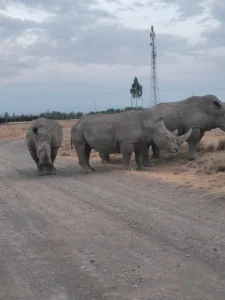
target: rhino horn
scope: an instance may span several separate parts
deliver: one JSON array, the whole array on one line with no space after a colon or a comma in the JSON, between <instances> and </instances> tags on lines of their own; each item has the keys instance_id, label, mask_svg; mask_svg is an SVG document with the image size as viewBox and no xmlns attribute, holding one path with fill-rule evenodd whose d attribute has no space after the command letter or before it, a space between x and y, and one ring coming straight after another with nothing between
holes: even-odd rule
<instances>
[{"instance_id":1,"label":"rhino horn","mask_svg":"<svg viewBox=\"0 0 225 300\"><path fill-rule=\"evenodd\" d=\"M192 128L190 128L188 132L185 134L178 137L177 140L178 144L180 145L187 141L187 140L190 136L192 133Z\"/></svg>"}]
</instances>

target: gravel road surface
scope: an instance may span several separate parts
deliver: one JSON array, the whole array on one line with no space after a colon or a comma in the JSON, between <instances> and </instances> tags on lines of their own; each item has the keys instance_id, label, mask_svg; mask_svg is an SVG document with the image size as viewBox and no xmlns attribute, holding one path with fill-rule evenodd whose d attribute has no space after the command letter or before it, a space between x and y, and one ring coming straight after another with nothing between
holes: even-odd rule
<instances>
[{"instance_id":1,"label":"gravel road surface","mask_svg":"<svg viewBox=\"0 0 225 300\"><path fill-rule=\"evenodd\" d=\"M193 192L178 188L151 178L151 171L148 177L137 171L129 172L95 163L97 170L92 174L82 174L82 170L75 159L58 157L56 161L57 176L39 177L35 175L36 167L26 148L24 138L8 141L0 141L0 300L7 300L161 300L225 300L225 197L215 198L207 196L201 191Z\"/></svg>"}]
</instances>

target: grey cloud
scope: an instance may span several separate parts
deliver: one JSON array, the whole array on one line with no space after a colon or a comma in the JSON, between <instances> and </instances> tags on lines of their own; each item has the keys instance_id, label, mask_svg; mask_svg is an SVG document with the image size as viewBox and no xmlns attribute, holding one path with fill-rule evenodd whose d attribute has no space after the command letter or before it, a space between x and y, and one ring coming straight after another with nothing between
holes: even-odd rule
<instances>
[{"instance_id":1,"label":"grey cloud","mask_svg":"<svg viewBox=\"0 0 225 300\"><path fill-rule=\"evenodd\" d=\"M16 53L11 54L13 55L8 55L7 60L4 56L0 58L0 66L1 64L0 73L0 79L4 79L16 76L21 74L23 70L27 69L31 69L36 68L37 64L37 62L36 60L31 58L24 60L22 58L18 58L18 54L17 56Z\"/></svg>"},{"instance_id":2,"label":"grey cloud","mask_svg":"<svg viewBox=\"0 0 225 300\"><path fill-rule=\"evenodd\" d=\"M220 22L220 26L214 29L212 28L210 28L204 31L202 35L203 35L203 37L207 39L208 43L211 47L218 47L225 46L225 37L224 33L225 29L225 2L221 1L214 3L211 12L211 14L213 18Z\"/></svg>"},{"instance_id":3,"label":"grey cloud","mask_svg":"<svg viewBox=\"0 0 225 300\"><path fill-rule=\"evenodd\" d=\"M65 13L63 14L69 13L73 10L86 10L84 9L92 4L94 4L97 2L94 0L81 0L83 1L77 0L62 0L64 1L58 0L12 0L10 1L12 4L16 4L20 3L25 5L28 6L41 9L44 9L50 12L56 12Z\"/></svg>"},{"instance_id":4,"label":"grey cloud","mask_svg":"<svg viewBox=\"0 0 225 300\"><path fill-rule=\"evenodd\" d=\"M5 58L5 65L2 72L9 74L13 68L10 62L15 62L15 70L21 70L34 67L35 63L38 66L44 58L49 59L53 61L68 62L78 65L90 63L101 64L128 64L136 66L140 65L144 66L150 63L150 42L149 31L143 30L138 30L121 27L114 22L114 25L99 24L99 20L109 18L113 19L115 17L99 9L90 9L90 6L83 6L84 3L93 3L93 1L85 0L82 5L78 4L78 1L59 1L47 0L42 2L43 7L49 7L53 3L61 5L60 11L48 21L38 25L34 22L24 21L8 18L4 18L0 19L0 24L6 24L7 31L7 35L13 34L15 36L25 29L32 29L36 33L38 38L36 42L25 48L17 44L13 52L17 51L17 56ZM187 39L172 35L161 34L157 34L156 38L157 52L161 62L170 63L176 63L176 57L172 60L167 57L167 53L192 55L193 48L188 47ZM29 0L30 5L40 6L39 0ZM64 12L75 5L78 9L72 9L67 14ZM23 63L23 57L30 57L29 62ZM25 4L28 3L28 0L19 0ZM8 66L8 73L7 73L7 62L9 62ZM187 3L186 0L181 3Z\"/></svg>"},{"instance_id":5,"label":"grey cloud","mask_svg":"<svg viewBox=\"0 0 225 300\"><path fill-rule=\"evenodd\" d=\"M18 61L15 56L13 61L11 56L11 59L7 61L5 60L0 59L0 66L1 64L0 73L0 78L4 78L3 79L7 76L15 76L20 75L23 69L35 68L36 66L36 64L34 60L32 61Z\"/></svg>"},{"instance_id":6,"label":"grey cloud","mask_svg":"<svg viewBox=\"0 0 225 300\"><path fill-rule=\"evenodd\" d=\"M34 66L26 63L21 64L20 61L29 56L34 57L31 59L35 59L36 67L39 63L39 60L47 56L52 55L53 59L56 58L67 60L66 55L72 56L74 49L74 43L71 38L76 38L81 31L87 29L87 27L96 26L100 19L111 18L114 17L99 9L90 9L90 5L85 7L85 4L95 3L91 0L83 0L82 3L78 1L71 1L67 0L63 1L47 0L41 2L38 0L22 0L18 1L11 1L11 3L19 3L28 4L33 7L49 9L54 5L59 5L60 9L55 15L43 23L38 23L31 21L12 18L5 16L0 13L0 25L1 49L7 49L8 54L3 56L4 62L4 68L1 64L1 74L5 74L7 76L11 74L14 75L18 74L19 70L23 70ZM30 48L30 52L17 42L16 38L20 36L28 29L37 36L37 42ZM15 61L15 72L13 72L12 62ZM10 38L10 45L7 44ZM57 46L53 46L55 42ZM16 66L16 62L19 64Z\"/></svg>"},{"instance_id":7,"label":"grey cloud","mask_svg":"<svg viewBox=\"0 0 225 300\"><path fill-rule=\"evenodd\" d=\"M0 14L0 37L5 38L11 37L17 35L27 29L31 29L37 27L38 27L37 23L30 21L24 21L20 19L11 18Z\"/></svg>"},{"instance_id":8,"label":"grey cloud","mask_svg":"<svg viewBox=\"0 0 225 300\"><path fill-rule=\"evenodd\" d=\"M81 30L76 32L71 25L67 24L71 31L67 31L64 36L61 35L62 39L56 39L54 43L49 42L55 38L55 34L59 35L58 29L58 24L54 32L52 27L48 33L49 35L46 41L40 41L27 48L27 55L40 56L49 56L53 58L72 62L78 64L88 63L111 64L123 64L144 65L149 61L150 53L150 43L149 32L144 30L134 30L108 25L95 27L88 30ZM174 53L184 52L184 48L188 52L187 39L178 37L171 35L157 35L157 51L161 57L166 52L176 52ZM75 41L71 40L71 37L76 37Z\"/></svg>"},{"instance_id":9,"label":"grey cloud","mask_svg":"<svg viewBox=\"0 0 225 300\"><path fill-rule=\"evenodd\" d=\"M193 16L200 14L203 10L202 4L204 3L204 0L197 0L193 1L187 0L160 0L161 3L169 5L174 5L174 4L178 5L180 14L177 19L177 20L181 20L186 19ZM152 5L152 1L148 4Z\"/></svg>"},{"instance_id":10,"label":"grey cloud","mask_svg":"<svg viewBox=\"0 0 225 300\"><path fill-rule=\"evenodd\" d=\"M113 3L120 5L122 5L122 2L118 0L107 0L108 3L112 3L115 4Z\"/></svg>"},{"instance_id":11,"label":"grey cloud","mask_svg":"<svg viewBox=\"0 0 225 300\"><path fill-rule=\"evenodd\" d=\"M224 24L225 22L225 3L224 1L220 1L216 2L216 0L214 4L213 3L212 13L213 17L220 22Z\"/></svg>"},{"instance_id":12,"label":"grey cloud","mask_svg":"<svg viewBox=\"0 0 225 300\"><path fill-rule=\"evenodd\" d=\"M138 8L141 8L146 6L147 5L139 2L133 2L132 5Z\"/></svg>"}]
</instances>

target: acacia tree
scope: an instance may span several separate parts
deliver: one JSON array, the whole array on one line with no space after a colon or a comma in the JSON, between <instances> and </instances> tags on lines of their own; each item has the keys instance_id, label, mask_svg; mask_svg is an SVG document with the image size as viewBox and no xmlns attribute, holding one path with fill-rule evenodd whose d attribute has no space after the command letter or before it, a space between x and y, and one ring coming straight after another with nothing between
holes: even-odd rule
<instances>
[{"instance_id":1,"label":"acacia tree","mask_svg":"<svg viewBox=\"0 0 225 300\"><path fill-rule=\"evenodd\" d=\"M138 81L137 77L135 75L133 83L130 90L131 96L132 98L136 100L136 108L137 106L137 99L140 99L142 97L143 91L142 86ZM131 106L133 107L133 100Z\"/></svg>"}]
</instances>

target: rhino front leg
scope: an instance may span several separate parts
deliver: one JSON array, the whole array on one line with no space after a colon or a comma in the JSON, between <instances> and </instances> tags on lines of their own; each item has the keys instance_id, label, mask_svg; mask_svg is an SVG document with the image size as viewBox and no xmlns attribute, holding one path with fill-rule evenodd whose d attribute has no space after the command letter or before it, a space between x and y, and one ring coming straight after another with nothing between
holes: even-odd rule
<instances>
[{"instance_id":1,"label":"rhino front leg","mask_svg":"<svg viewBox=\"0 0 225 300\"><path fill-rule=\"evenodd\" d=\"M58 151L58 147L56 148L51 149L51 156L52 164L54 164Z\"/></svg>"},{"instance_id":2,"label":"rhino front leg","mask_svg":"<svg viewBox=\"0 0 225 300\"><path fill-rule=\"evenodd\" d=\"M47 176L48 175L56 175L56 167L55 169L54 164L58 151L58 147L56 148L51 149L51 156L52 166L50 166L47 168L46 169Z\"/></svg>"},{"instance_id":3,"label":"rhino front leg","mask_svg":"<svg viewBox=\"0 0 225 300\"><path fill-rule=\"evenodd\" d=\"M134 145L132 144L120 144L120 147L123 160L123 165L122 169L129 170L130 168L130 160L132 153L134 150Z\"/></svg>"},{"instance_id":4,"label":"rhino front leg","mask_svg":"<svg viewBox=\"0 0 225 300\"><path fill-rule=\"evenodd\" d=\"M146 170L146 168L143 163L144 159L144 153L140 151L137 151L136 149L135 154L135 159L137 166L137 170Z\"/></svg>"},{"instance_id":5,"label":"rhino front leg","mask_svg":"<svg viewBox=\"0 0 225 300\"><path fill-rule=\"evenodd\" d=\"M194 160L198 159L200 155L199 154L197 151L197 145L204 135L204 131L203 133L199 128L194 128L193 130L192 128L192 133L188 141L189 150L189 154L188 159L190 160Z\"/></svg>"},{"instance_id":6,"label":"rhino front leg","mask_svg":"<svg viewBox=\"0 0 225 300\"><path fill-rule=\"evenodd\" d=\"M154 143L152 143L152 151L153 153L152 158L155 159L159 159L161 157L160 154L160 150L158 146Z\"/></svg>"},{"instance_id":7,"label":"rhino front leg","mask_svg":"<svg viewBox=\"0 0 225 300\"><path fill-rule=\"evenodd\" d=\"M102 161L102 164L111 164L110 158L109 154L101 153L99 153L99 155Z\"/></svg>"},{"instance_id":8,"label":"rhino front leg","mask_svg":"<svg viewBox=\"0 0 225 300\"><path fill-rule=\"evenodd\" d=\"M35 149L29 149L29 152L31 156L35 163L36 163L37 167L39 167L39 160L37 156L36 151Z\"/></svg>"},{"instance_id":9,"label":"rhino front leg","mask_svg":"<svg viewBox=\"0 0 225 300\"><path fill-rule=\"evenodd\" d=\"M37 175L41 176L44 175L44 171L43 169L39 164L39 160L35 149L29 149L30 154L35 163L36 163L37 167Z\"/></svg>"}]
</instances>

